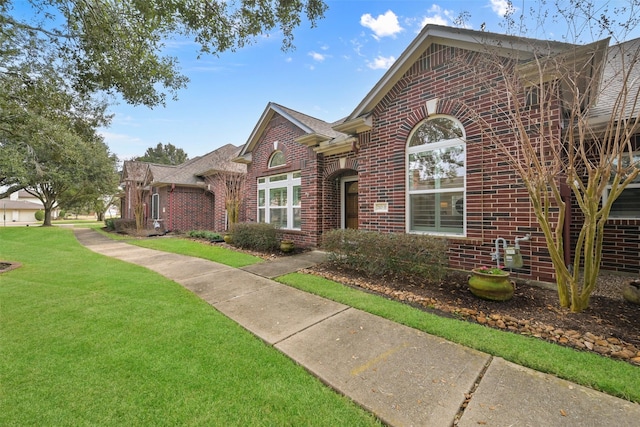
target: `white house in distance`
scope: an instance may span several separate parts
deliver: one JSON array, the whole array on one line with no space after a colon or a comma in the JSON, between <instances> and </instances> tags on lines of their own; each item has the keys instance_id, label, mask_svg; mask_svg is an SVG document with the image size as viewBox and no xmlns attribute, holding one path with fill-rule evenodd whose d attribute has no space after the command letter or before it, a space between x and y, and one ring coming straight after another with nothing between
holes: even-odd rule
<instances>
[{"instance_id":1,"label":"white house in distance","mask_svg":"<svg viewBox=\"0 0 640 427\"><path fill-rule=\"evenodd\" d=\"M13 193L7 198L0 199L0 214L2 215L3 225L7 223L24 222L31 223L36 222L35 213L39 210L43 209L42 203L35 197L23 190Z\"/></svg>"}]
</instances>

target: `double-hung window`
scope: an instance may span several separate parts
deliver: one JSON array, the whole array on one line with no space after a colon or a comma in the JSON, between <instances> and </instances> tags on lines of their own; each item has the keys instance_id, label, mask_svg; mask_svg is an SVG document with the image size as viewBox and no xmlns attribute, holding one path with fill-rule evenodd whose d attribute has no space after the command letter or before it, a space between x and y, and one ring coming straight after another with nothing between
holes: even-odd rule
<instances>
[{"instance_id":1,"label":"double-hung window","mask_svg":"<svg viewBox=\"0 0 640 427\"><path fill-rule=\"evenodd\" d=\"M613 203L610 210L609 217L613 219L623 218L628 219L640 219L640 174L634 181L627 185L623 191ZM640 168L640 151L633 152L633 164ZM605 201L609 195L611 186L609 184L605 191L604 197ZM624 165L625 167L629 166L629 160L626 160ZM624 159L629 159L626 155Z\"/></svg>"},{"instance_id":2,"label":"double-hung window","mask_svg":"<svg viewBox=\"0 0 640 427\"><path fill-rule=\"evenodd\" d=\"M463 126L453 118L441 116L425 120L416 126L410 136L407 147L407 231L449 235L464 235L465 175L466 147Z\"/></svg>"},{"instance_id":3,"label":"double-hung window","mask_svg":"<svg viewBox=\"0 0 640 427\"><path fill-rule=\"evenodd\" d=\"M292 172L290 173L258 178L258 222L268 223L273 224L280 228L299 230L301 227L301 172Z\"/></svg>"}]
</instances>

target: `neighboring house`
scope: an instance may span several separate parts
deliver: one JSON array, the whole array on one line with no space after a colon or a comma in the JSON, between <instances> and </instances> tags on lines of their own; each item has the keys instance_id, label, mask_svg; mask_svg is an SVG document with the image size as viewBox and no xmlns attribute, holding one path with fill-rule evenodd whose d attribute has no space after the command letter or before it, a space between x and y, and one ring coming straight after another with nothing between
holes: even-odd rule
<instances>
[{"instance_id":1,"label":"neighboring house","mask_svg":"<svg viewBox=\"0 0 640 427\"><path fill-rule=\"evenodd\" d=\"M527 192L498 150L484 139L482 131L468 110L485 111L500 99L490 99L484 85L496 76L469 75L452 56L465 53L470 61L484 54L486 33L447 27L428 25L424 29L348 117L335 123L328 123L274 103L268 104L235 162L247 164L247 182L246 219L278 224L288 237L302 245L319 245L325 231L342 228L356 228L383 232L420 233L444 237L449 241L449 267L468 270L481 265L496 264L491 258L497 238L506 239L510 246L530 233L532 240L520 243L525 266L517 270L519 277L533 280L552 281L554 273L543 236L538 226ZM604 261L606 269L638 272L640 268L640 200L637 188L630 188L622 200L631 206L620 212L623 218L609 220L609 236ZM576 47L572 45L490 34L493 47L504 46L505 55L516 49L522 57L531 49L538 47L558 52ZM513 129L496 119L493 130L504 135L507 144L516 142ZM578 218L569 224L572 236L576 234L581 224ZM556 104L560 140L562 109Z\"/></svg>"},{"instance_id":2,"label":"neighboring house","mask_svg":"<svg viewBox=\"0 0 640 427\"><path fill-rule=\"evenodd\" d=\"M39 210L43 209L42 203L35 197L23 190L18 191L13 193L7 198L0 199L0 208L2 212L2 217L4 222L36 222L35 213Z\"/></svg>"},{"instance_id":3,"label":"neighboring house","mask_svg":"<svg viewBox=\"0 0 640 427\"><path fill-rule=\"evenodd\" d=\"M220 173L245 173L246 167L230 161L238 155L239 148L229 144L209 153L176 166L164 165L133 161L124 161L122 177L125 195L121 206L122 218L135 219L136 199L141 198L145 223L147 228L153 228L155 224L167 231L179 231L202 230L223 231L228 227L225 203L225 191L213 177Z\"/></svg>"}]
</instances>

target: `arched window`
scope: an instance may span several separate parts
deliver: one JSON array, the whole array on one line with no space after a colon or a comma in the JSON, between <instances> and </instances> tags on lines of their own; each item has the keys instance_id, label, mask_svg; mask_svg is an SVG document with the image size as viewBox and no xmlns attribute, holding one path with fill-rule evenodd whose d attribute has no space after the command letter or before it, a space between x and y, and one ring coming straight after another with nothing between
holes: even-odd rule
<instances>
[{"instance_id":1,"label":"arched window","mask_svg":"<svg viewBox=\"0 0 640 427\"><path fill-rule=\"evenodd\" d=\"M284 155L283 152L278 150L273 153L270 158L268 166L269 168L273 168L281 166L286 164L286 160Z\"/></svg>"},{"instance_id":2,"label":"arched window","mask_svg":"<svg viewBox=\"0 0 640 427\"><path fill-rule=\"evenodd\" d=\"M452 235L465 235L465 187L466 165L466 149L464 129L458 121L451 117L439 116L424 120L414 128L407 143L407 231Z\"/></svg>"}]
</instances>

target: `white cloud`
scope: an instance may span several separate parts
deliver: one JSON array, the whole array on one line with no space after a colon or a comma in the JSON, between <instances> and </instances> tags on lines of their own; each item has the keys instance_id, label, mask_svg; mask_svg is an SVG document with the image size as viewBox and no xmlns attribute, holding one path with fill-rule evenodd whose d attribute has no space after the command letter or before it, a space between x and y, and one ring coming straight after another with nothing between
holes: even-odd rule
<instances>
[{"instance_id":1,"label":"white cloud","mask_svg":"<svg viewBox=\"0 0 640 427\"><path fill-rule=\"evenodd\" d=\"M314 61L319 62L323 62L326 58L327 56L323 54L315 52L316 51L310 51L308 55L312 57Z\"/></svg>"},{"instance_id":2,"label":"white cloud","mask_svg":"<svg viewBox=\"0 0 640 427\"><path fill-rule=\"evenodd\" d=\"M455 12L451 10L445 9L438 5L433 4L427 12L427 16L423 17L420 27L417 32L419 32L424 26L428 24L445 25L449 25L455 18Z\"/></svg>"},{"instance_id":3,"label":"white cloud","mask_svg":"<svg viewBox=\"0 0 640 427\"><path fill-rule=\"evenodd\" d=\"M370 69L388 69L392 66L396 59L392 56L388 57L378 56L372 61L368 61L367 64Z\"/></svg>"},{"instance_id":4,"label":"white cloud","mask_svg":"<svg viewBox=\"0 0 640 427\"><path fill-rule=\"evenodd\" d=\"M400 26L397 17L393 11L389 10L386 13L375 18L370 14L365 14L361 16L360 24L363 26L372 30L374 34L374 38L378 40L383 37L394 36L403 30Z\"/></svg>"},{"instance_id":5,"label":"white cloud","mask_svg":"<svg viewBox=\"0 0 640 427\"><path fill-rule=\"evenodd\" d=\"M514 8L508 0L490 0L490 3L492 11L501 17L503 17L508 13L514 12Z\"/></svg>"}]
</instances>

